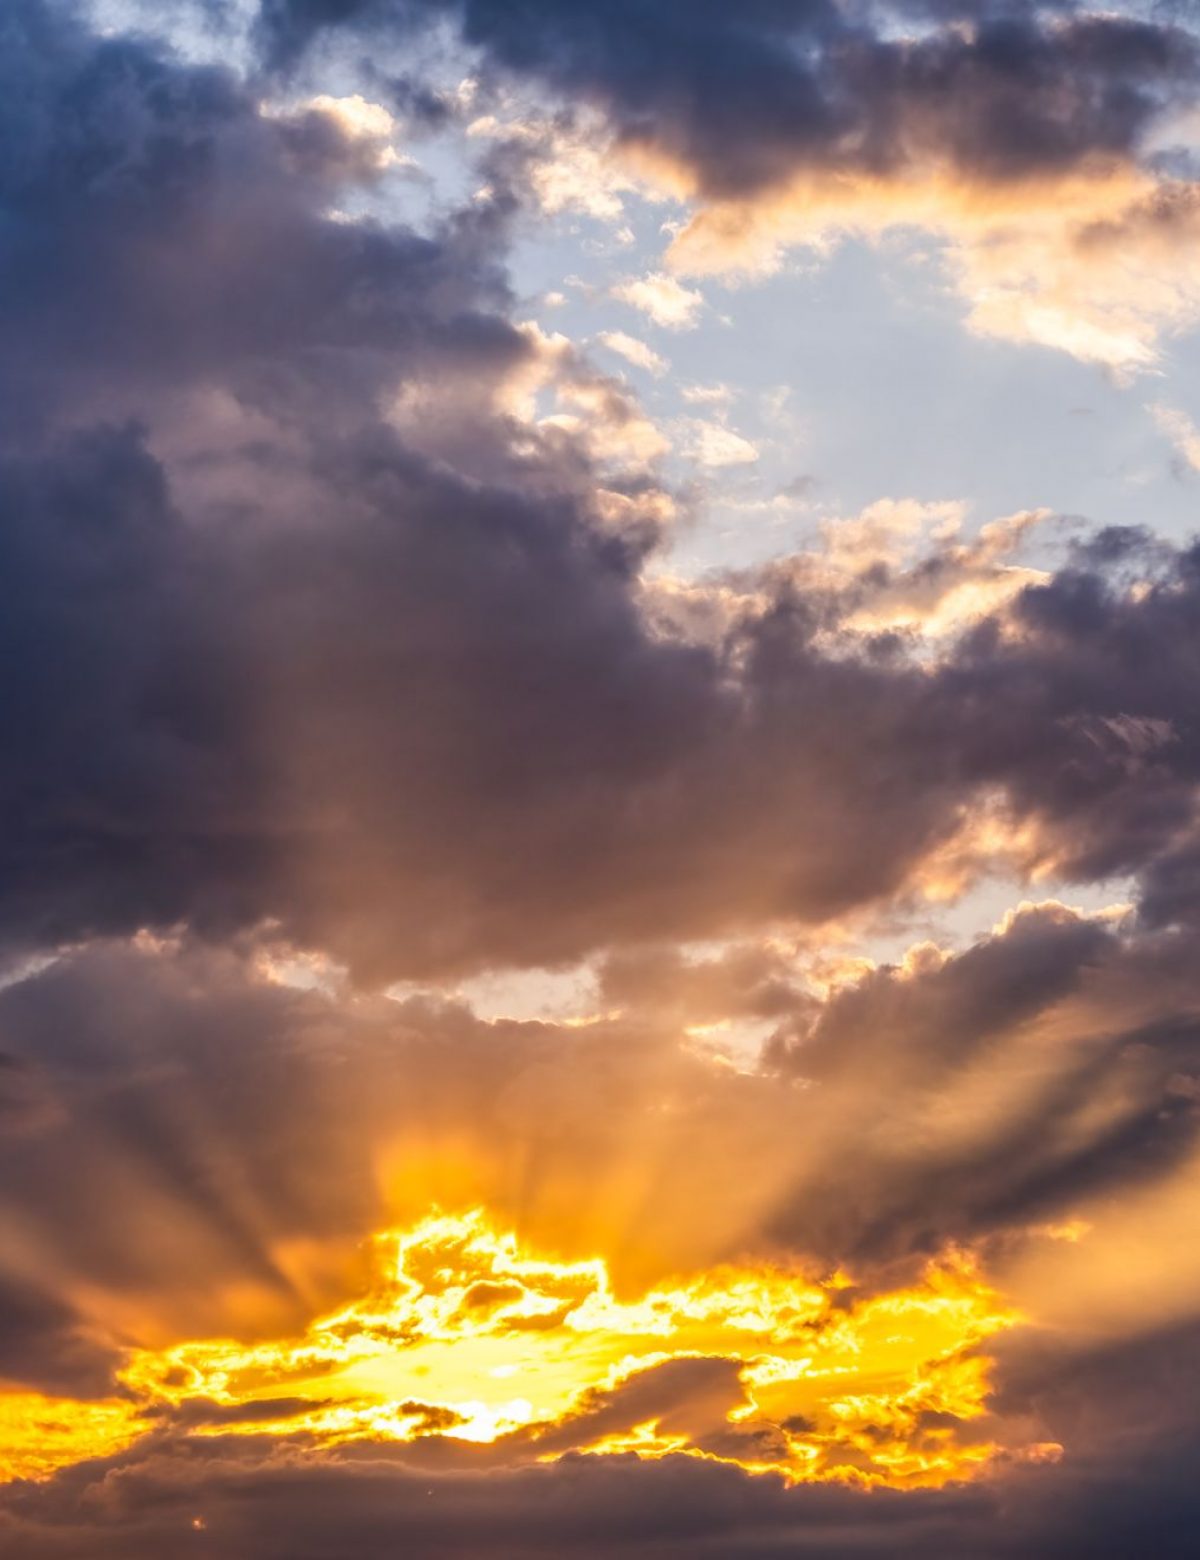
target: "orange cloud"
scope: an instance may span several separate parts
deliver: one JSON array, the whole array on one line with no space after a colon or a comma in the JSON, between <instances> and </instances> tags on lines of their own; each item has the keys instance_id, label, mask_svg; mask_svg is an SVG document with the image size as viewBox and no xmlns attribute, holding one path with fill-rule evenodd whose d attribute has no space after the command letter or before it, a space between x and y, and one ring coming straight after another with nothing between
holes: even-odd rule
<instances>
[{"instance_id":1,"label":"orange cloud","mask_svg":"<svg viewBox=\"0 0 1200 1560\"><path fill-rule=\"evenodd\" d=\"M706 200L685 170L641 154L638 164L678 195L695 202L695 212L673 239L665 257L671 273L688 276L771 272L791 247L823 252L850 236L874 242L905 231L926 233L944 247L946 264L967 309L967 325L978 334L1049 347L1126 374L1149 368L1157 362L1162 335L1191 326L1200 318L1200 283L1192 259L1200 229L1200 199L1189 183L1166 181L1132 164L1097 159L1070 172L996 184L933 164L904 171L904 177L806 170L780 187L732 199Z\"/></svg>"},{"instance_id":2,"label":"orange cloud","mask_svg":"<svg viewBox=\"0 0 1200 1560\"><path fill-rule=\"evenodd\" d=\"M816 1279L790 1267L765 1264L725 1265L622 1297L613 1288L603 1259L564 1261L536 1253L479 1211L430 1215L409 1229L377 1237L374 1278L364 1297L315 1320L300 1336L250 1344L220 1338L133 1351L119 1375L126 1396L92 1404L14 1394L3 1400L7 1477L38 1478L86 1457L112 1455L158 1423L173 1423L190 1436L271 1434L313 1451L350 1442L418 1443L432 1439L489 1446L504 1464L553 1460L567 1450L709 1457L796 1480L845 1479L896 1486L936 1485L973 1476L990 1465L1000 1449L984 1421L991 1378L985 1344L1020 1318L965 1254L948 1250L910 1287L857 1298L845 1272Z\"/></svg>"}]
</instances>

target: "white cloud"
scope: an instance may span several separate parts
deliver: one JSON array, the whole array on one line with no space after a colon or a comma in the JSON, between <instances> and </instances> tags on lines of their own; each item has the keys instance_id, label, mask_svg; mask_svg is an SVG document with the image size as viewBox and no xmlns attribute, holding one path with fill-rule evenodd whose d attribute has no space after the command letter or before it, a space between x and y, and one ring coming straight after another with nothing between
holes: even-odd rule
<instances>
[{"instance_id":1,"label":"white cloud","mask_svg":"<svg viewBox=\"0 0 1200 1560\"><path fill-rule=\"evenodd\" d=\"M631 363L656 375L663 375L669 367L667 360L642 341L621 331L607 331L598 335L599 342Z\"/></svg>"},{"instance_id":2,"label":"white cloud","mask_svg":"<svg viewBox=\"0 0 1200 1560\"><path fill-rule=\"evenodd\" d=\"M1180 457L1194 470L1200 471L1200 428L1181 410L1162 403L1151 404L1149 409L1159 427L1171 441Z\"/></svg>"},{"instance_id":3,"label":"white cloud","mask_svg":"<svg viewBox=\"0 0 1200 1560\"><path fill-rule=\"evenodd\" d=\"M667 246L666 265L682 275L765 274L778 269L787 250L795 245L824 256L846 237L875 238L900 229L920 229L940 242L949 279L967 306L966 323L975 334L1049 347L1107 367L1124 380L1157 367L1162 337L1192 328L1200 318L1200 274L1193 260L1200 235L1200 193L1193 181L1161 178L1145 168L1106 166L1003 191L983 189L934 171L896 183L863 177L833 179L802 175L760 197L703 204Z\"/></svg>"},{"instance_id":4,"label":"white cloud","mask_svg":"<svg viewBox=\"0 0 1200 1560\"><path fill-rule=\"evenodd\" d=\"M552 118L533 114L508 116L487 113L473 120L466 131L470 137L521 142L530 152L528 174L531 187L541 209L549 215L574 211L607 223L614 223L624 214L624 196L641 185L609 155L608 138L602 124L593 118L569 130ZM618 244L632 243L634 234L623 223L614 236Z\"/></svg>"},{"instance_id":5,"label":"white cloud","mask_svg":"<svg viewBox=\"0 0 1200 1560\"><path fill-rule=\"evenodd\" d=\"M682 386L681 393L684 401L690 404L719 405L727 404L732 398L733 392L729 385L721 383L707 385L697 384Z\"/></svg>"},{"instance_id":6,"label":"white cloud","mask_svg":"<svg viewBox=\"0 0 1200 1560\"><path fill-rule=\"evenodd\" d=\"M378 171L396 168L412 168L417 166L409 155L399 152L393 142L399 130L395 117L384 105L367 100L359 94L338 97L322 94L287 106L267 102L260 104L259 111L265 118L284 119L307 113L317 113L332 121L346 138L367 151L371 165Z\"/></svg>"},{"instance_id":7,"label":"white cloud","mask_svg":"<svg viewBox=\"0 0 1200 1560\"><path fill-rule=\"evenodd\" d=\"M758 460L759 452L754 444L722 423L696 420L692 425L692 436L689 442L688 453L703 466L715 468L751 463Z\"/></svg>"},{"instance_id":8,"label":"white cloud","mask_svg":"<svg viewBox=\"0 0 1200 1560\"><path fill-rule=\"evenodd\" d=\"M657 324L672 329L682 329L694 327L705 300L700 291L685 287L674 278L664 273L656 272L639 279L631 279L612 288L612 296L645 313Z\"/></svg>"}]
</instances>

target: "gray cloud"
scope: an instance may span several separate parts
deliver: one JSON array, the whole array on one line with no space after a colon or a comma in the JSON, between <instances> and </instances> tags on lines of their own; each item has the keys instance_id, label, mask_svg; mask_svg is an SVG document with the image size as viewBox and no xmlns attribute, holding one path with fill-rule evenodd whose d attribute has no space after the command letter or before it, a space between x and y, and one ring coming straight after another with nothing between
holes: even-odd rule
<instances>
[{"instance_id":1,"label":"gray cloud","mask_svg":"<svg viewBox=\"0 0 1200 1560\"><path fill-rule=\"evenodd\" d=\"M5 640L1 933L24 948L186 921L216 937L270 921L296 942L327 948L369 981L505 963L555 964L610 944L739 933L771 919L819 921L895 893L976 796L1001 791L1017 819L1037 819L1069 876L1137 871L1175 847L1193 816L1197 748L1191 701L1196 579L1190 553L1168 562L1149 595L1122 593L1093 561L1017 598L1014 637L993 617L934 668L886 646L828 646L846 601L779 573L756 581L768 603L702 643L661 635L641 611L641 572L658 533L630 483L633 519L620 529L596 517L598 473L577 443L515 425L495 397L535 348L507 321L495 247L506 222L504 198L446 219L434 236L331 220L311 149L296 163L293 123L261 117L250 90L218 71L180 67L127 40L90 41L29 0L11 14L6 70L25 70L31 151L3 175L16 238L7 250L10 361L37 365L20 401L37 426L0 465ZM416 377L425 409L413 424L380 413Z\"/></svg>"},{"instance_id":2,"label":"gray cloud","mask_svg":"<svg viewBox=\"0 0 1200 1560\"><path fill-rule=\"evenodd\" d=\"M823 1149L780 1213L789 1240L824 1240L829 1248L875 1253L942 1247L948 1237L969 1238L1064 1213L1106 1185L1130 1186L1164 1172L1193 1149L1197 1124L1193 1102L1179 1081L1195 1073L1197 1031L1191 991L1192 937L1127 938L1057 908L1023 912L1002 932L958 955L909 970L883 967L833 995L815 1018L805 1015L793 1036L781 1028L773 1042L777 1064L812 1081ZM853 1169L838 1158L837 1147L854 1143Z\"/></svg>"},{"instance_id":3,"label":"gray cloud","mask_svg":"<svg viewBox=\"0 0 1200 1560\"><path fill-rule=\"evenodd\" d=\"M1170 1560L1186 1557L1197 1507L1186 1471L1195 1452L1196 1419L1182 1393L1166 1382L1176 1446L1168 1452L1110 1427L1075 1469L1016 1471L986 1489L865 1493L845 1486L787 1488L774 1477L752 1477L731 1466L679 1458L649 1461L579 1457L516 1474L413 1471L385 1451L313 1464L274 1458L259 1444L216 1440L186 1457L168 1438L116 1462L75 1469L45 1486L9 1491L0 1515L0 1542L31 1560L153 1560L182 1548L231 1560L337 1560L349 1547L366 1560L393 1554L398 1530L413 1556L465 1556L493 1551L518 1560L564 1552L609 1560L625 1555L683 1554L738 1559L838 1553L859 1560L953 1552L1003 1560L1033 1551L1054 1560L1081 1552L1115 1560L1148 1545ZM1124 1359L1092 1360L1088 1386L1103 1393L1113 1420L1124 1424L1145 1399L1129 1372L1164 1366L1181 1338L1164 1338ZM1069 1406L1072 1384L1062 1376L1048 1395Z\"/></svg>"},{"instance_id":4,"label":"gray cloud","mask_svg":"<svg viewBox=\"0 0 1200 1560\"><path fill-rule=\"evenodd\" d=\"M573 103L587 100L605 110L622 141L674 158L692 173L706 198L728 198L759 193L805 169L901 175L910 164L931 156L974 178L1005 181L1081 167L1089 159L1132 156L1166 100L1185 101L1197 88L1195 40L1180 26L1094 12L1070 4L1044 9L1005 0L855 6L830 0L764 0L732 10L718 3L640 5L633 0L562 7L539 1L516 8L493 0L352 0L336 5L300 0L264 0L260 30L276 62L294 61L316 36L342 29L357 37L402 36L426 19L449 16L488 64L543 84ZM927 22L971 23L896 35L914 14Z\"/></svg>"}]
</instances>

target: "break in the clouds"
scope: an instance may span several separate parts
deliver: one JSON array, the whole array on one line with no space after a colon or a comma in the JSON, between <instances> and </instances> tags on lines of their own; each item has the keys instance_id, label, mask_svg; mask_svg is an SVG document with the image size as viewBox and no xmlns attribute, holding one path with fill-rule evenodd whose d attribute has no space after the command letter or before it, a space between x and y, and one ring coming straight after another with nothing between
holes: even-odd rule
<instances>
[{"instance_id":1,"label":"break in the clouds","mask_svg":"<svg viewBox=\"0 0 1200 1560\"><path fill-rule=\"evenodd\" d=\"M1178 523L1199 413L1193 265L1200 46L1187 8L968 3L396 3L193 5L167 17L119 1L13 0L0 19L0 1550L22 1560L501 1555L1186 1555L1194 1528L1200 983L1200 549ZM1086 463L1107 485L1102 515L1072 500L1067 446L1104 414ZM881 340L855 396L829 394L846 340ZM998 509L955 443L1016 472L1017 503ZM1058 416L1038 451L1010 431L1031 395ZM955 353L955 421L928 385ZM918 458L921 481L847 497Z\"/></svg>"},{"instance_id":2,"label":"break in the clouds","mask_svg":"<svg viewBox=\"0 0 1200 1560\"><path fill-rule=\"evenodd\" d=\"M848 235L922 231L941 246L971 326L982 333L1044 344L1129 373L1155 365L1162 334L1194 323L1200 304L1190 258L1197 232L1195 177L1198 55L1185 15L1012 0L970 0L946 7L905 0L874 5L815 0L745 5L612 3L507 5L486 0L353 0L333 6L274 0L263 7L262 32L270 58L284 68L339 29L362 41L409 36L436 21L456 27L489 72L535 85L572 109L598 110L609 131L612 158L658 188L686 196L694 206L666 251L668 263L683 274L768 269L793 244L822 250ZM649 311L672 277L637 282ZM682 322L673 293L671 323Z\"/></svg>"}]
</instances>

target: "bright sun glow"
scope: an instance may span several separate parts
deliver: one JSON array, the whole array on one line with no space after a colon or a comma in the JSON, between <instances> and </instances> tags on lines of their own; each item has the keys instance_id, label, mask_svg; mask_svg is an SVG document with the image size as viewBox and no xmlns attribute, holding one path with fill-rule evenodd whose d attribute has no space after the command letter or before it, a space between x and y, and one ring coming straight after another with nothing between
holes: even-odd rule
<instances>
[{"instance_id":1,"label":"bright sun glow","mask_svg":"<svg viewBox=\"0 0 1200 1560\"><path fill-rule=\"evenodd\" d=\"M990 1363L981 1346L1019 1318L962 1252L944 1255L909 1289L860 1297L844 1272L817 1282L792 1269L767 1265L726 1266L622 1300L614 1295L603 1259L560 1263L532 1252L477 1210L461 1215L432 1215L409 1230L377 1236L374 1281L364 1297L313 1322L301 1337L248 1345L225 1339L186 1342L161 1351L135 1350L121 1373L128 1400L83 1405L14 1395L3 1403L10 1422L25 1429L7 1439L7 1476L39 1477L82 1457L108 1454L172 1416L196 1436L268 1434L293 1438L299 1450L359 1442L457 1441L509 1461L546 1461L573 1451L709 1457L799 1480L848 1479L899 1486L935 1485L972 1476L993 1461L997 1448L984 1430Z\"/></svg>"}]
</instances>

